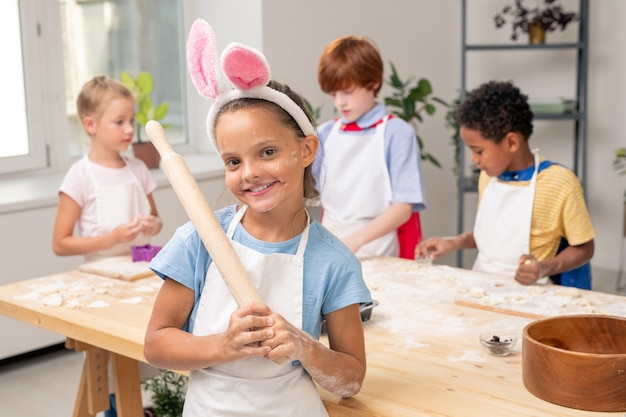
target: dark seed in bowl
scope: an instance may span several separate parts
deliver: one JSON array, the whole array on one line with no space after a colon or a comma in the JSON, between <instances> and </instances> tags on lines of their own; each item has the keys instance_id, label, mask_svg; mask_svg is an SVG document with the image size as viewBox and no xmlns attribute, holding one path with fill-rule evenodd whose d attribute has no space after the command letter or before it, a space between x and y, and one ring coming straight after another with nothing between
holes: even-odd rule
<instances>
[{"instance_id":1,"label":"dark seed in bowl","mask_svg":"<svg viewBox=\"0 0 626 417\"><path fill-rule=\"evenodd\" d=\"M507 352L512 341L512 339L508 338L502 338L496 335L492 335L491 339L487 340L488 348L491 353L496 356L501 355Z\"/></svg>"}]
</instances>

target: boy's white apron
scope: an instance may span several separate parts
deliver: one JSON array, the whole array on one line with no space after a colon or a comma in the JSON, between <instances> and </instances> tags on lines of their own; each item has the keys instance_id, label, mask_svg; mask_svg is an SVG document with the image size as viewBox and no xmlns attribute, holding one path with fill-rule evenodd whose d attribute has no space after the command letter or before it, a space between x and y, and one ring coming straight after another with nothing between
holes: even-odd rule
<instances>
[{"instance_id":1,"label":"boy's white apron","mask_svg":"<svg viewBox=\"0 0 626 417\"><path fill-rule=\"evenodd\" d=\"M281 365L261 357L253 357L223 364L191 372L183 414L188 417L207 416L328 416L313 381L301 366L295 366L289 361ZM282 254L266 255L246 247L232 240L232 236L245 211L246 207L240 209L229 225L227 232L235 251L266 304L296 327L302 328L302 311L304 252L307 244L309 229L308 223L303 232L296 255ZM209 267L200 300L193 331L193 335L208 335L222 332L227 328L231 313L238 308L213 261Z\"/></svg>"},{"instance_id":2,"label":"boy's white apron","mask_svg":"<svg viewBox=\"0 0 626 417\"><path fill-rule=\"evenodd\" d=\"M385 116L382 123L377 125L373 135L343 135L339 133L341 121L335 123L324 145L324 160L321 169L321 199L324 210L322 220L322 224L339 238L343 238L366 226L392 205L392 192L389 174L385 158L384 130L389 116ZM389 233L363 246L356 254L363 255L370 254L399 256L399 246L396 229Z\"/></svg>"},{"instance_id":3,"label":"boy's white apron","mask_svg":"<svg viewBox=\"0 0 626 417\"><path fill-rule=\"evenodd\" d=\"M143 188L133 171L127 164L126 168L134 178L131 183L105 186L100 185L96 179L91 163L86 155L85 158L88 175L95 185L97 213L97 229L99 234L105 234L122 224L129 222L140 214L148 215L151 211L150 204ZM141 233L132 241L119 244L111 248L87 255L88 260L112 256L130 254L130 246L142 246L150 243L150 237Z\"/></svg>"},{"instance_id":4,"label":"boy's white apron","mask_svg":"<svg viewBox=\"0 0 626 417\"><path fill-rule=\"evenodd\" d=\"M500 181L495 177L491 178L483 193L477 211L473 233L478 253L473 269L484 272L504 274L514 276L518 266L518 262L521 255L530 253L529 245L532 214L539 164L538 152L534 150L535 170L528 186L521 186Z\"/></svg>"}]
</instances>

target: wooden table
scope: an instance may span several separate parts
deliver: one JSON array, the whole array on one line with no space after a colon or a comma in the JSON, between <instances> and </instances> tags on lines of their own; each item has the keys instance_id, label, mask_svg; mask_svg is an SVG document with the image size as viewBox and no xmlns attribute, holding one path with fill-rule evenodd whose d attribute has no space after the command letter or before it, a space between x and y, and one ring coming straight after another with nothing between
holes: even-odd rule
<instances>
[{"instance_id":1,"label":"wooden table","mask_svg":"<svg viewBox=\"0 0 626 417\"><path fill-rule=\"evenodd\" d=\"M361 393L347 400L320 390L331 417L372 416L463 416L468 415L503 416L603 416L625 414L581 411L552 404L533 396L523 386L521 372L521 330L533 319L522 315L545 316L564 313L591 312L626 315L626 298L582 290L564 290L561 286L523 287L511 280L496 276L491 277L445 266L420 266L413 262L394 258L363 259L364 274L373 296L381 304L373 310L371 319L364 323L368 364L367 374ZM74 271L66 273L0 286L0 313L67 336L71 347L86 351L84 369L73 416L88 416L107 407L106 357L113 357L119 417L142 417L137 361L145 361L142 351L144 332L160 280L154 277L129 282ZM483 331L494 332L509 330L519 335L518 343L512 354L506 357L489 356L479 345L478 336ZM53 305L57 294L63 295L63 304L56 307L44 304L44 297L54 296L46 301ZM474 308L454 303L461 300L485 307ZM93 302L110 304L95 309ZM488 310L498 308L507 315Z\"/></svg>"}]
</instances>

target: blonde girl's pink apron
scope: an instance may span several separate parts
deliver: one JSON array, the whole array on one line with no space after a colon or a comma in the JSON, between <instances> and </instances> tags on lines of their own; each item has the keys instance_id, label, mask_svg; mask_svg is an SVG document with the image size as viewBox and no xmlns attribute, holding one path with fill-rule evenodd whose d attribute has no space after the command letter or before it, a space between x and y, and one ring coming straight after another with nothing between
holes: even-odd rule
<instances>
[{"instance_id":1,"label":"blonde girl's pink apron","mask_svg":"<svg viewBox=\"0 0 626 417\"><path fill-rule=\"evenodd\" d=\"M129 171L133 178L130 183L103 186L98 183L91 162L85 155L86 169L90 178L95 185L96 195L98 234L105 234L122 224L129 222L140 214L148 215L151 211L150 204L142 186L130 167L126 165L125 169ZM130 247L135 245L140 246L150 243L150 237L141 233L132 241L119 244L111 248L86 255L87 260L91 261L100 258L130 254Z\"/></svg>"},{"instance_id":2,"label":"blonde girl's pink apron","mask_svg":"<svg viewBox=\"0 0 626 417\"><path fill-rule=\"evenodd\" d=\"M301 366L294 366L288 361L281 365L261 357L253 357L231 362L191 372L183 416L190 417L209 415L214 416L289 416L326 417L327 413L312 379ZM303 230L296 255L280 254L265 255L231 240L235 230L248 207L243 206L238 212L229 225L227 233L238 256L264 301L272 310L279 313L293 325L302 329L302 311L304 255L308 239L309 225ZM210 263L200 299L193 331L193 335L208 335L222 332L227 328L230 316L237 306L214 263Z\"/></svg>"},{"instance_id":3,"label":"blonde girl's pink apron","mask_svg":"<svg viewBox=\"0 0 626 417\"><path fill-rule=\"evenodd\" d=\"M534 150L535 170L528 186L522 186L500 181L495 177L491 178L482 195L477 212L473 231L478 253L473 269L484 272L501 274L513 277L518 267L518 261L521 255L530 253L529 247L532 213L539 165L538 152Z\"/></svg>"},{"instance_id":4,"label":"blonde girl's pink apron","mask_svg":"<svg viewBox=\"0 0 626 417\"><path fill-rule=\"evenodd\" d=\"M389 116L386 116L371 135L339 135L341 120L335 123L324 145L325 158L321 170L322 185L321 200L324 210L322 220L322 224L339 238L343 238L363 228L392 205L392 190L387 165L385 160L384 131ZM365 245L358 251L357 255L378 255L399 256L399 245L396 229L389 233Z\"/></svg>"}]
</instances>

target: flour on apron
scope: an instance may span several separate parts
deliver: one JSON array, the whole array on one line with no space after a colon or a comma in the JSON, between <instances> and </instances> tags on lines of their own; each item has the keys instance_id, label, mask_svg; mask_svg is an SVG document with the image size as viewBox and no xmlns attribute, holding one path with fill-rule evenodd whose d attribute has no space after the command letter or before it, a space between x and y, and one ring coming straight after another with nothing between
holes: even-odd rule
<instances>
[{"instance_id":1,"label":"flour on apron","mask_svg":"<svg viewBox=\"0 0 626 417\"><path fill-rule=\"evenodd\" d=\"M205 415L220 416L300 416L323 417L327 415L315 384L303 368L288 361L281 365L261 357L252 357L190 372L189 387L185 401L184 416L188 417ZM228 227L227 234L239 258L265 303L296 327L302 328L302 311L304 255L308 239L309 228L308 223L301 235L299 246L295 255L277 253L269 255L262 254L232 240L235 229L248 208L244 206L235 216ZM231 315L238 307L213 261L207 271L205 282L200 299L193 332L196 336L222 333L227 327Z\"/></svg>"},{"instance_id":2,"label":"flour on apron","mask_svg":"<svg viewBox=\"0 0 626 417\"><path fill-rule=\"evenodd\" d=\"M513 277L518 267L518 262L521 255L531 253L529 247L532 213L539 165L539 158L538 151L534 151L535 170L528 186L524 186L498 181L497 177L491 178L483 193L477 211L473 233L478 253L473 269L482 272L505 274Z\"/></svg>"},{"instance_id":3,"label":"flour on apron","mask_svg":"<svg viewBox=\"0 0 626 417\"><path fill-rule=\"evenodd\" d=\"M385 159L385 150L384 131L389 115L376 127L373 134L365 135L339 135L341 120L335 123L324 145L325 158L321 168L322 187L321 200L324 209L322 224L339 238L343 238L365 227L392 205L392 189L387 165ZM365 245L358 251L357 255L380 255L399 256L399 246L396 229Z\"/></svg>"},{"instance_id":4,"label":"flour on apron","mask_svg":"<svg viewBox=\"0 0 626 417\"><path fill-rule=\"evenodd\" d=\"M127 169L133 177L133 181L129 183L104 186L98 184L91 162L86 155L86 170L95 187L96 195L98 234L100 235L110 232L120 225L129 222L140 214L149 215L151 211L150 204L143 188L139 181L128 164L122 169ZM150 237L141 233L132 241L118 244L111 248L86 255L87 260L91 261L101 258L113 256L130 254L130 246L142 246L150 243Z\"/></svg>"}]
</instances>

